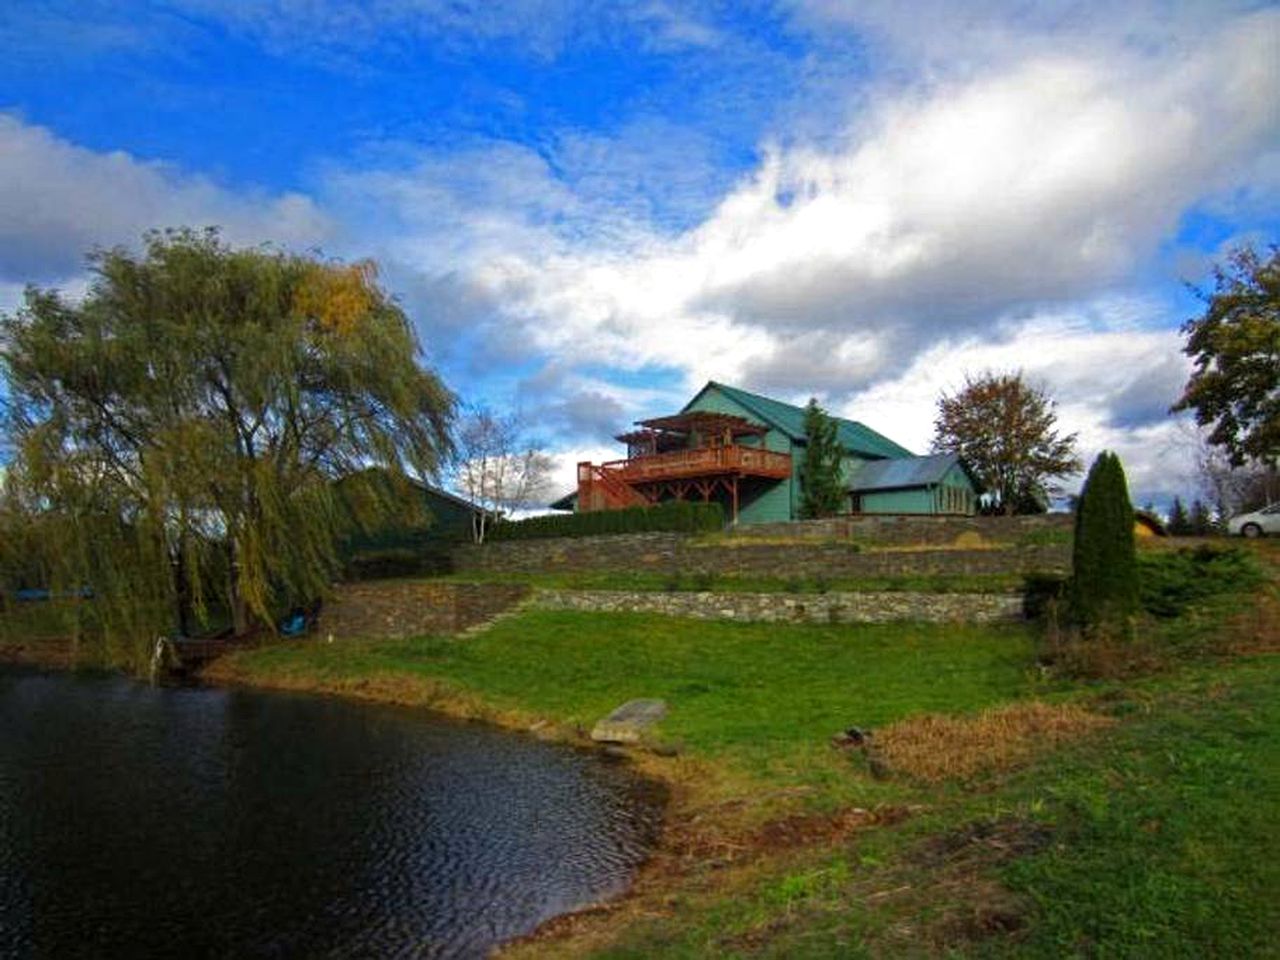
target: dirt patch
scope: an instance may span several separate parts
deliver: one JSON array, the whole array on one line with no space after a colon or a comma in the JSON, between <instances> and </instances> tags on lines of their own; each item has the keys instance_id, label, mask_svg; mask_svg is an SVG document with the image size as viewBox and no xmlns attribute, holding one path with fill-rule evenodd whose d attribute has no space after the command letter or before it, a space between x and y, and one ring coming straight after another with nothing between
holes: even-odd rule
<instances>
[{"instance_id":1,"label":"dirt patch","mask_svg":"<svg viewBox=\"0 0 1280 960\"><path fill-rule=\"evenodd\" d=\"M876 733L872 759L892 772L931 784L949 779L966 779L981 773L1008 770L1027 763L1039 751L1076 740L1114 723L1114 719L1091 712L1075 704L1049 704L1034 701L988 710L974 716L924 714L895 723Z\"/></svg>"},{"instance_id":2,"label":"dirt patch","mask_svg":"<svg viewBox=\"0 0 1280 960\"><path fill-rule=\"evenodd\" d=\"M991 821L980 821L925 840L909 859L932 872L943 906L925 932L928 941L953 948L957 943L979 941L992 937L1016 936L1025 926L1032 903L1002 886L992 875L993 870L1014 860L1044 850L1052 841L1052 832L1044 826L1017 817Z\"/></svg>"},{"instance_id":3,"label":"dirt patch","mask_svg":"<svg viewBox=\"0 0 1280 960\"><path fill-rule=\"evenodd\" d=\"M884 806L871 809L848 808L832 813L791 814L771 819L751 829L721 829L713 807L689 817L676 800L662 839L625 898L554 918L529 935L505 944L500 954L535 955L588 954L609 944L617 930L636 922L667 915L682 908L687 897L728 885L750 890L765 876L809 847L829 848L848 841L862 830L901 823L922 807ZM721 946L738 949L764 944L775 934L798 921L798 915L788 914Z\"/></svg>"},{"instance_id":4,"label":"dirt patch","mask_svg":"<svg viewBox=\"0 0 1280 960\"><path fill-rule=\"evenodd\" d=\"M933 868L962 865L973 866L987 866L1000 865L1018 857L1037 852L1047 847L1052 840L1052 832L1045 826L1017 818L979 821L949 832L929 837L910 857L911 861L920 865Z\"/></svg>"},{"instance_id":5,"label":"dirt patch","mask_svg":"<svg viewBox=\"0 0 1280 960\"><path fill-rule=\"evenodd\" d=\"M69 639L37 639L31 640L0 642L0 663L4 663L55 669L69 669L75 666L77 661L75 646Z\"/></svg>"},{"instance_id":6,"label":"dirt patch","mask_svg":"<svg viewBox=\"0 0 1280 960\"><path fill-rule=\"evenodd\" d=\"M871 827L894 825L910 817L916 808L901 806L883 806L870 809L852 807L829 813L797 813L771 819L753 828L741 830L724 830L704 824L704 818L692 818L670 824L661 849L679 863L701 865L709 862L724 866L752 861L762 856L817 845L830 845L843 841L856 831Z\"/></svg>"}]
</instances>

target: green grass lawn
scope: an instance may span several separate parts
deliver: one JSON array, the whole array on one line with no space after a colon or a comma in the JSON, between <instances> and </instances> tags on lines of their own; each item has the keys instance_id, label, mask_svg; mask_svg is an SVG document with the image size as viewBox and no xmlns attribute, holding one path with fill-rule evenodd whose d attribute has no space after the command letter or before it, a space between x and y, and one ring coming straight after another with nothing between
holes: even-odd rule
<instances>
[{"instance_id":1,"label":"green grass lawn","mask_svg":"<svg viewBox=\"0 0 1280 960\"><path fill-rule=\"evenodd\" d=\"M1280 838L1275 817L1280 805L1280 673L1272 656L1188 671L1173 680L1144 685L1132 698L1112 700L1111 710L1128 718L1107 736L1047 755L1028 768L958 791L938 791L919 814L895 827L857 833L849 840L779 859L728 890L702 877L663 914L643 916L597 954L614 958L731 956L816 957L918 956L1191 958L1276 956L1280 917L1275 891L1280 880Z\"/></svg>"},{"instance_id":2,"label":"green grass lawn","mask_svg":"<svg viewBox=\"0 0 1280 960\"><path fill-rule=\"evenodd\" d=\"M1280 818L1280 687L1274 657L1195 671L1172 682L1151 684L1116 707L1133 711L1131 720L1093 749L1072 751L1019 781L1013 789L1023 797L1043 799L1041 819L1052 827L1053 842L1035 855L1014 862L1003 871L1006 884L1034 899L1039 912L1026 943L1011 952L1032 956L1077 952L1121 956L1184 957L1277 955L1280 930Z\"/></svg>"},{"instance_id":3,"label":"green grass lawn","mask_svg":"<svg viewBox=\"0 0 1280 960\"><path fill-rule=\"evenodd\" d=\"M437 678L494 704L587 728L619 704L640 696L666 699L671 711L659 734L698 755L731 761L799 781L830 777L834 762L828 738L849 726L876 727L919 711L966 712L1022 696L1031 690L1032 637L1021 624L996 627L920 624L829 626L704 622L651 615L562 612L530 612L500 622L484 633L463 641L427 638L345 644L269 647L237 657L237 667L258 679L307 673L332 677L395 675Z\"/></svg>"},{"instance_id":4,"label":"green grass lawn","mask_svg":"<svg viewBox=\"0 0 1280 960\"><path fill-rule=\"evenodd\" d=\"M1178 615L1144 619L1139 639L1156 657L1146 674L1106 680L1047 679L1036 663L1036 635L1031 626L817 626L684 621L644 615L526 612L470 638L280 645L237 655L235 671L251 680L342 689L342 684L396 678L477 698L502 710L585 728L616 705L632 697L662 697L671 707L660 736L684 744L681 758L647 760L650 769L685 773L680 818L714 826L731 821L730 841L781 817L819 817L856 806L901 814L812 843L754 850L731 844L686 859L669 852L662 880L564 938L523 944L516 955L642 957L858 957L863 956L1184 957L1280 955L1280 825L1280 656L1274 653L1278 555L1269 556L1268 581L1223 575L1213 596L1203 596L1207 566L1183 577L1196 591L1162 585L1160 610L1186 607ZM1112 723L1014 766L931 785L893 772L875 779L861 754L832 749L828 737L849 725L878 728L924 713L969 714L1031 698L1079 704ZM1229 626L1257 594L1270 598L1243 634ZM701 794L689 774L720 779ZM753 805L758 817L733 821Z\"/></svg>"}]
</instances>

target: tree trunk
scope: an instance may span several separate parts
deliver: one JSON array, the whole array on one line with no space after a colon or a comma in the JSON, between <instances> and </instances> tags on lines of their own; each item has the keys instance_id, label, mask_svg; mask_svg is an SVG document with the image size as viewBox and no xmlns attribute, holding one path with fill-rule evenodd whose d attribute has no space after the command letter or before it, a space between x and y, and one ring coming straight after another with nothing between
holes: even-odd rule
<instances>
[{"instance_id":1,"label":"tree trunk","mask_svg":"<svg viewBox=\"0 0 1280 960\"><path fill-rule=\"evenodd\" d=\"M227 594L229 607L232 620L232 628L234 637L239 638L248 633L250 625L249 609L239 589L239 564L233 537L228 542L228 557L229 561Z\"/></svg>"},{"instance_id":2,"label":"tree trunk","mask_svg":"<svg viewBox=\"0 0 1280 960\"><path fill-rule=\"evenodd\" d=\"M173 563L176 610L179 635L185 637L190 636L190 595L188 587L185 554L185 535L181 535Z\"/></svg>"}]
</instances>

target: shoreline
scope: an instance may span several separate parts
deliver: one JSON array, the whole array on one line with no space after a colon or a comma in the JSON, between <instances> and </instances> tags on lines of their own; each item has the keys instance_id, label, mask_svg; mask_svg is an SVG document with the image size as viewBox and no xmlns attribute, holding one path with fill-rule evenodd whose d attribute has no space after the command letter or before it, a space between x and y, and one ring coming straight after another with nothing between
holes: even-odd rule
<instances>
[{"instance_id":1,"label":"shoreline","mask_svg":"<svg viewBox=\"0 0 1280 960\"><path fill-rule=\"evenodd\" d=\"M612 934L686 892L698 866L710 858L723 873L749 869L765 857L801 854L822 844L836 844L863 830L900 824L927 808L917 805L870 803L866 808L849 804L816 813L803 806L814 790L803 787L764 789L762 784L743 785L723 763L643 745L629 746L592 742L586 729L523 710L503 707L478 694L466 693L439 680L392 673L351 679L323 678L314 674L296 678L264 677L238 668L233 654L210 662L197 676L198 681L212 686L328 696L362 702L428 710L457 721L477 722L625 763L634 776L665 792L661 823L655 842L623 891L609 899L592 902L546 919L528 932L496 945L493 956L562 956L558 949L576 940L575 957L609 945ZM313 640L301 646L321 646L322 641Z\"/></svg>"},{"instance_id":2,"label":"shoreline","mask_svg":"<svg viewBox=\"0 0 1280 960\"><path fill-rule=\"evenodd\" d=\"M584 730L521 711L503 709L477 696L462 695L438 683L390 675L367 680L339 681L311 677L293 682L252 676L234 665L234 656L210 662L193 677L198 685L284 693L302 693L366 703L406 707L430 711L456 721L484 723L495 728L603 756L624 764L649 789L662 790L662 818L655 842L623 891L610 899L595 901L546 919L527 932L497 945L494 954L505 956L525 946L563 941L576 932L584 919L609 915L647 896L663 896L673 885L662 881L670 878L669 861L688 850L703 848L716 842L687 827L679 827L698 806L692 785L710 772L706 762L683 757L661 756L644 748L628 748L592 742ZM0 665L70 673L92 667L76 662L74 643L68 640L0 642Z\"/></svg>"},{"instance_id":3,"label":"shoreline","mask_svg":"<svg viewBox=\"0 0 1280 960\"><path fill-rule=\"evenodd\" d=\"M81 668L88 668L89 664L79 664L74 641L64 638L47 638L27 641L0 641L0 664L33 667L45 669L72 671Z\"/></svg>"}]
</instances>

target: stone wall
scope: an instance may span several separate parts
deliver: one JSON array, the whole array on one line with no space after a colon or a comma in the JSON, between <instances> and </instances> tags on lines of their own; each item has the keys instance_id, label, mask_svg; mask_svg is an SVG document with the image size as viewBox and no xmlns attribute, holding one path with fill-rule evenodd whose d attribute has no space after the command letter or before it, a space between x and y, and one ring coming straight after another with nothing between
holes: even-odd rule
<instances>
[{"instance_id":1,"label":"stone wall","mask_svg":"<svg viewBox=\"0 0 1280 960\"><path fill-rule=\"evenodd\" d=\"M381 638L456 633L489 620L511 609L529 594L528 588L520 585L439 583L426 580L384 580L339 585L333 599L323 608L318 627L319 636Z\"/></svg>"},{"instance_id":2,"label":"stone wall","mask_svg":"<svg viewBox=\"0 0 1280 960\"><path fill-rule=\"evenodd\" d=\"M645 571L662 573L847 578L905 575L952 575L1066 573L1070 565L1070 545L1061 543L1034 544L1000 547L987 543L973 547L940 547L917 549L867 549L855 543L801 537L781 544L754 537L714 538L708 541L677 534L650 533L599 537L509 541L460 546L454 553L454 567L457 572L542 573L608 571Z\"/></svg>"},{"instance_id":3,"label":"stone wall","mask_svg":"<svg viewBox=\"0 0 1280 960\"><path fill-rule=\"evenodd\" d=\"M1030 540L1058 539L1071 534L1074 517L1069 514L1041 514L1014 517L982 516L859 515L804 521L743 525L730 532L732 537L744 540L783 537L790 539L846 540L878 547L913 546L946 546L978 543L1018 545Z\"/></svg>"},{"instance_id":4,"label":"stone wall","mask_svg":"<svg viewBox=\"0 0 1280 960\"><path fill-rule=\"evenodd\" d=\"M707 620L747 622L842 623L876 623L902 621L987 623L1019 620L1024 617L1024 600L1017 594L940 594L908 592L797 594L758 593L585 591L541 590L535 593L533 605L540 609L603 612L638 612Z\"/></svg>"}]
</instances>

